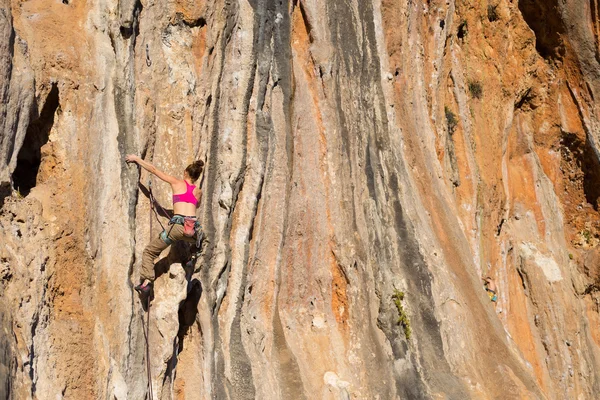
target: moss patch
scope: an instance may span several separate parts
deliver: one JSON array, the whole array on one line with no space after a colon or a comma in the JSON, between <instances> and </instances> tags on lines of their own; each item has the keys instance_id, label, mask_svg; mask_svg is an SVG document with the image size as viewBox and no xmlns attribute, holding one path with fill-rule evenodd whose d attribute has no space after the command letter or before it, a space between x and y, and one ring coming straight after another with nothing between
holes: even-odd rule
<instances>
[{"instance_id":1,"label":"moss patch","mask_svg":"<svg viewBox=\"0 0 600 400\"><path fill-rule=\"evenodd\" d=\"M404 331L405 336L407 340L410 340L412 332L410 322L402 303L405 297L405 293L396 289L395 288L392 298L396 307L398 311L399 317L397 321L397 324L401 325Z\"/></svg>"},{"instance_id":2,"label":"moss patch","mask_svg":"<svg viewBox=\"0 0 600 400\"><path fill-rule=\"evenodd\" d=\"M483 89L481 83L477 81L470 81L468 84L468 88L470 93L473 98L480 99L483 95Z\"/></svg>"}]
</instances>

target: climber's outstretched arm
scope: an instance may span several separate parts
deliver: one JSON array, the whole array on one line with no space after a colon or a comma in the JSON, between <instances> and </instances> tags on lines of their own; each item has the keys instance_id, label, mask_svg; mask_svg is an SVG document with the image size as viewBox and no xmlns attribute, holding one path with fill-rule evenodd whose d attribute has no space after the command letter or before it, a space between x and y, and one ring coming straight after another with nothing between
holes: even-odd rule
<instances>
[{"instance_id":1,"label":"climber's outstretched arm","mask_svg":"<svg viewBox=\"0 0 600 400\"><path fill-rule=\"evenodd\" d=\"M129 163L133 162L136 163L149 172L153 174L162 180L168 183L173 184L177 183L180 180L163 172L159 170L153 165L143 160L139 157L135 155L131 154L126 156L125 160Z\"/></svg>"}]
</instances>

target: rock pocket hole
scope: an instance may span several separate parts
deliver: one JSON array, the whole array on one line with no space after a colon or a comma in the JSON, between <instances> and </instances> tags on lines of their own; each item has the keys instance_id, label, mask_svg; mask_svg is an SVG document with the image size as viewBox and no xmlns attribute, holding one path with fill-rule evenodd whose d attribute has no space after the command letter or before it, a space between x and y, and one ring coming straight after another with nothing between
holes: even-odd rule
<instances>
[{"instance_id":1,"label":"rock pocket hole","mask_svg":"<svg viewBox=\"0 0 600 400\"><path fill-rule=\"evenodd\" d=\"M0 208L2 208L4 204L6 198L10 196L12 191L11 188L10 184L7 182L1 183L0 181Z\"/></svg>"},{"instance_id":2,"label":"rock pocket hole","mask_svg":"<svg viewBox=\"0 0 600 400\"><path fill-rule=\"evenodd\" d=\"M459 25L457 31L457 37L460 39L464 39L468 32L468 25L466 20L463 20Z\"/></svg>"},{"instance_id":3,"label":"rock pocket hole","mask_svg":"<svg viewBox=\"0 0 600 400\"><path fill-rule=\"evenodd\" d=\"M48 141L50 132L54 122L54 117L59 105L59 91L57 85L53 84L42 109L38 116L33 113L28 127L24 141L17 158L17 164L12 176L13 184L14 188L23 196L28 195L32 188L36 186L37 178L41 161L41 149Z\"/></svg>"}]
</instances>

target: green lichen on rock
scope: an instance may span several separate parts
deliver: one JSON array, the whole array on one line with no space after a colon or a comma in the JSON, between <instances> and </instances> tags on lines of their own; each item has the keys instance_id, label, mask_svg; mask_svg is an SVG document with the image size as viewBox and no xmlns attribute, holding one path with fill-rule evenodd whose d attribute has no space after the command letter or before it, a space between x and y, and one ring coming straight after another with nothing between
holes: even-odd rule
<instances>
[{"instance_id":1,"label":"green lichen on rock","mask_svg":"<svg viewBox=\"0 0 600 400\"><path fill-rule=\"evenodd\" d=\"M458 120L455 115L448 106L444 106L444 110L447 124L448 134L453 135L455 131L458 124Z\"/></svg>"},{"instance_id":2,"label":"green lichen on rock","mask_svg":"<svg viewBox=\"0 0 600 400\"><path fill-rule=\"evenodd\" d=\"M410 340L412 332L410 322L407 314L402 304L403 299L404 301L405 293L396 289L395 288L392 298L396 307L398 311L399 317L396 323L403 327L404 333L407 340Z\"/></svg>"}]
</instances>

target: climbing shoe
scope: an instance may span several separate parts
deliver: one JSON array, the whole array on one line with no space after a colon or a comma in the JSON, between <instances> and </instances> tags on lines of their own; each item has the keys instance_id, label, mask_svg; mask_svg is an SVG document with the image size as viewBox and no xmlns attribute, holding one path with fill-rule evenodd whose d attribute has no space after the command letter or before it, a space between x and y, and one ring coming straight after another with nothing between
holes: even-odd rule
<instances>
[{"instance_id":1,"label":"climbing shoe","mask_svg":"<svg viewBox=\"0 0 600 400\"><path fill-rule=\"evenodd\" d=\"M200 254L199 252L197 253L192 254L191 258L186 262L185 267L189 269L194 269L194 272L196 272L200 269L198 266L198 269L195 268L196 264L196 260L197 260Z\"/></svg>"},{"instance_id":2,"label":"climbing shoe","mask_svg":"<svg viewBox=\"0 0 600 400\"><path fill-rule=\"evenodd\" d=\"M144 285L144 283L142 282L133 288L141 295L149 295L152 291L152 286L153 286L152 282L150 282Z\"/></svg>"}]
</instances>

